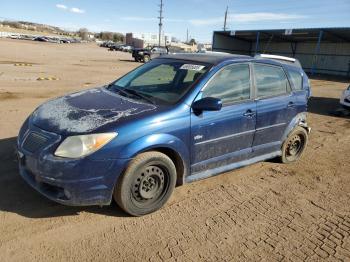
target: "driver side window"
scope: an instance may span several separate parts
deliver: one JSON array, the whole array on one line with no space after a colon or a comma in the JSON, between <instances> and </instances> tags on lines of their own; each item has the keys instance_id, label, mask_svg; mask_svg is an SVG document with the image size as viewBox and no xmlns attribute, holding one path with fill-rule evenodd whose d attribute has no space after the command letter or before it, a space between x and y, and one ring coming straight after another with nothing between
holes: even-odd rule
<instances>
[{"instance_id":1,"label":"driver side window","mask_svg":"<svg viewBox=\"0 0 350 262\"><path fill-rule=\"evenodd\" d=\"M227 104L239 101L246 100L250 98L250 70L248 64L236 64L227 66L216 74L210 81L203 91L202 93L202 97L212 97L221 99L223 104Z\"/></svg>"}]
</instances>

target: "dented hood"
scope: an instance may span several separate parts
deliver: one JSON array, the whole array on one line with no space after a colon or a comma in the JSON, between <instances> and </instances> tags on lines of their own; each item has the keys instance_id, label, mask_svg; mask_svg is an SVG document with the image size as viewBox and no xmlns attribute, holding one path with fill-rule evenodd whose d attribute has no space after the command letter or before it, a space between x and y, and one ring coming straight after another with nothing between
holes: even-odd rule
<instances>
[{"instance_id":1,"label":"dented hood","mask_svg":"<svg viewBox=\"0 0 350 262\"><path fill-rule=\"evenodd\" d=\"M45 130L59 134L71 134L88 133L94 131L101 130L106 127L112 126L116 124L124 121L133 119L142 115L151 113L157 109L157 106L121 96L104 88L97 88L75 93L49 101L38 107L33 114L31 120L33 124Z\"/></svg>"}]
</instances>

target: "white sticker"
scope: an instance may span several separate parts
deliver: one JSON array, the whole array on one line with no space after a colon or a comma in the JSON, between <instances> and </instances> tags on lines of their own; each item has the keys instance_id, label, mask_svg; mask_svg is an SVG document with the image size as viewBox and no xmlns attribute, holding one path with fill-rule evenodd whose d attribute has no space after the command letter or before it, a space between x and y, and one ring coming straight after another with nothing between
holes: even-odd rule
<instances>
[{"instance_id":1,"label":"white sticker","mask_svg":"<svg viewBox=\"0 0 350 262\"><path fill-rule=\"evenodd\" d=\"M182 65L180 69L187 70L200 71L206 66L201 65L189 64L186 64Z\"/></svg>"}]
</instances>

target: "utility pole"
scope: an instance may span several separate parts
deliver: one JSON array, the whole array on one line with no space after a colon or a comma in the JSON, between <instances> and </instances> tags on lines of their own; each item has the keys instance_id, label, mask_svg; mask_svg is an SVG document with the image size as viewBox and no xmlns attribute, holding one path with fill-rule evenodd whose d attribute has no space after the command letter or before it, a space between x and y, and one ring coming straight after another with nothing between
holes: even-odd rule
<instances>
[{"instance_id":1,"label":"utility pole","mask_svg":"<svg viewBox=\"0 0 350 262\"><path fill-rule=\"evenodd\" d=\"M163 16L163 0L160 0L160 7L159 14L160 14L158 18L159 18L159 46L161 46L161 40L162 30L163 22L162 24Z\"/></svg>"},{"instance_id":2,"label":"utility pole","mask_svg":"<svg viewBox=\"0 0 350 262\"><path fill-rule=\"evenodd\" d=\"M227 20L228 10L228 6L227 6L225 14L224 23L224 25L223 30L226 31L227 27Z\"/></svg>"},{"instance_id":3,"label":"utility pole","mask_svg":"<svg viewBox=\"0 0 350 262\"><path fill-rule=\"evenodd\" d=\"M187 29L186 42L187 44L189 41L189 30Z\"/></svg>"}]
</instances>

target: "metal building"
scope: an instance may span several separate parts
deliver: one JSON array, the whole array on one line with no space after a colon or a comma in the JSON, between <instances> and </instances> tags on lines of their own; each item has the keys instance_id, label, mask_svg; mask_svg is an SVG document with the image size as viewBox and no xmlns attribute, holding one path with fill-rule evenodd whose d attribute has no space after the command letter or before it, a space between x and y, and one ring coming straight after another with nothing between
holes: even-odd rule
<instances>
[{"instance_id":1,"label":"metal building","mask_svg":"<svg viewBox=\"0 0 350 262\"><path fill-rule=\"evenodd\" d=\"M250 55L261 54L265 53L279 55L294 57L300 61L305 71L311 74L324 74L350 77L350 28L307 28L303 29L255 30L225 31L215 31L213 35L213 51L217 51Z\"/></svg>"}]
</instances>

